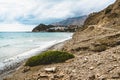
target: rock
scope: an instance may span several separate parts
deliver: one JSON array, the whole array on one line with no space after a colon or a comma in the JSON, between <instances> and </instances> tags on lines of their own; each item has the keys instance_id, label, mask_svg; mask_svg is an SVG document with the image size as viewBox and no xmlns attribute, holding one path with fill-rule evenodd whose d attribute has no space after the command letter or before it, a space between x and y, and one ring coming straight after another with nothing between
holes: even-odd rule
<instances>
[{"instance_id":1,"label":"rock","mask_svg":"<svg viewBox=\"0 0 120 80\"><path fill-rule=\"evenodd\" d=\"M87 63L88 62L88 58L85 58L83 62L83 63Z\"/></svg>"},{"instance_id":2,"label":"rock","mask_svg":"<svg viewBox=\"0 0 120 80\"><path fill-rule=\"evenodd\" d=\"M54 75L54 78L61 78L65 75Z\"/></svg>"},{"instance_id":3,"label":"rock","mask_svg":"<svg viewBox=\"0 0 120 80\"><path fill-rule=\"evenodd\" d=\"M106 77L102 75L102 76L99 77L98 80L107 80L107 78Z\"/></svg>"},{"instance_id":4,"label":"rock","mask_svg":"<svg viewBox=\"0 0 120 80\"><path fill-rule=\"evenodd\" d=\"M75 61L73 59L69 59L69 60L64 61L67 63L69 63Z\"/></svg>"},{"instance_id":5,"label":"rock","mask_svg":"<svg viewBox=\"0 0 120 80\"><path fill-rule=\"evenodd\" d=\"M97 66L99 66L103 64L102 62L98 61L97 64Z\"/></svg>"},{"instance_id":6,"label":"rock","mask_svg":"<svg viewBox=\"0 0 120 80\"><path fill-rule=\"evenodd\" d=\"M77 70L73 69L72 72L75 73L76 71Z\"/></svg>"},{"instance_id":7,"label":"rock","mask_svg":"<svg viewBox=\"0 0 120 80\"><path fill-rule=\"evenodd\" d=\"M114 65L114 67L118 67L118 65Z\"/></svg>"},{"instance_id":8,"label":"rock","mask_svg":"<svg viewBox=\"0 0 120 80\"><path fill-rule=\"evenodd\" d=\"M23 80L32 80L30 78L26 78Z\"/></svg>"},{"instance_id":9,"label":"rock","mask_svg":"<svg viewBox=\"0 0 120 80\"><path fill-rule=\"evenodd\" d=\"M43 78L48 78L49 76L49 75L42 73L41 73L38 78L38 79Z\"/></svg>"},{"instance_id":10,"label":"rock","mask_svg":"<svg viewBox=\"0 0 120 80\"><path fill-rule=\"evenodd\" d=\"M118 73L114 75L113 74L112 79L120 79L120 74Z\"/></svg>"},{"instance_id":11,"label":"rock","mask_svg":"<svg viewBox=\"0 0 120 80\"><path fill-rule=\"evenodd\" d=\"M95 80L95 75L91 75L88 80Z\"/></svg>"},{"instance_id":12,"label":"rock","mask_svg":"<svg viewBox=\"0 0 120 80\"><path fill-rule=\"evenodd\" d=\"M100 77L100 73L96 73L96 77Z\"/></svg>"},{"instance_id":13,"label":"rock","mask_svg":"<svg viewBox=\"0 0 120 80\"><path fill-rule=\"evenodd\" d=\"M28 66L24 67L25 68L21 71L24 73L29 71L31 69L29 68L31 67Z\"/></svg>"},{"instance_id":14,"label":"rock","mask_svg":"<svg viewBox=\"0 0 120 80\"><path fill-rule=\"evenodd\" d=\"M8 80L5 78L3 78L3 80Z\"/></svg>"},{"instance_id":15,"label":"rock","mask_svg":"<svg viewBox=\"0 0 120 80\"><path fill-rule=\"evenodd\" d=\"M66 74L62 73L58 73L60 74L53 74L50 76L50 80L61 80L64 76Z\"/></svg>"},{"instance_id":16,"label":"rock","mask_svg":"<svg viewBox=\"0 0 120 80\"><path fill-rule=\"evenodd\" d=\"M92 70L95 68L93 67L88 68L91 70Z\"/></svg>"},{"instance_id":17,"label":"rock","mask_svg":"<svg viewBox=\"0 0 120 80\"><path fill-rule=\"evenodd\" d=\"M55 73L56 71L56 67L53 67L49 68L45 68L44 70L47 72L51 72Z\"/></svg>"}]
</instances>

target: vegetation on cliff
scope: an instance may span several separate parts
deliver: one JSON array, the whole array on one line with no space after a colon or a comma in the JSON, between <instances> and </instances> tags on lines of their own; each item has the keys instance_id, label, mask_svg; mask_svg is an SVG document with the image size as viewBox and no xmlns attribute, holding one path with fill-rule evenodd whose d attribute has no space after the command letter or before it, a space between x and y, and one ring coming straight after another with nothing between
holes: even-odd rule
<instances>
[{"instance_id":1,"label":"vegetation on cliff","mask_svg":"<svg viewBox=\"0 0 120 80\"><path fill-rule=\"evenodd\" d=\"M28 60L25 65L28 66L35 66L40 65L49 64L56 63L63 62L69 59L74 58L74 55L66 52L58 51L46 51L48 52L44 52L36 56L34 56L28 59Z\"/></svg>"}]
</instances>

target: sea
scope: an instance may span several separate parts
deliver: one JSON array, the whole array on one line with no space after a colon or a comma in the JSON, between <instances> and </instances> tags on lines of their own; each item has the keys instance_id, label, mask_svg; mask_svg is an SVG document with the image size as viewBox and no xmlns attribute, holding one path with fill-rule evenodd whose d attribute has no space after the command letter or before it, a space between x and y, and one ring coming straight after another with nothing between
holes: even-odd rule
<instances>
[{"instance_id":1,"label":"sea","mask_svg":"<svg viewBox=\"0 0 120 80\"><path fill-rule=\"evenodd\" d=\"M43 51L44 51L50 47L58 43L62 42L66 40L71 39L71 38L73 34L74 33L60 32L35 32L37 33L31 32L0 32L0 73L1 75L4 71L8 71L21 62Z\"/></svg>"}]
</instances>

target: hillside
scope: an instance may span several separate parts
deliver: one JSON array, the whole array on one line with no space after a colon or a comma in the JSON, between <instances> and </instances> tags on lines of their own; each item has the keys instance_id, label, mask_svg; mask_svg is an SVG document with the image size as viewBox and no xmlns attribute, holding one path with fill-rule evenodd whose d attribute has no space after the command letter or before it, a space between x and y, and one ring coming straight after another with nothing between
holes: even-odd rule
<instances>
[{"instance_id":1,"label":"hillside","mask_svg":"<svg viewBox=\"0 0 120 80\"><path fill-rule=\"evenodd\" d=\"M33 29L32 32L75 32L77 28L82 26L83 25L85 20L86 20L87 16L83 16L79 17L69 18L60 22L57 22L49 25L41 24L40 24Z\"/></svg>"},{"instance_id":2,"label":"hillside","mask_svg":"<svg viewBox=\"0 0 120 80\"><path fill-rule=\"evenodd\" d=\"M87 16L85 15L86 16L75 17L66 19L62 21L54 23L51 24L55 26L58 25L65 25L63 26L72 25L76 25L80 26L83 25L85 20L86 20Z\"/></svg>"},{"instance_id":3,"label":"hillside","mask_svg":"<svg viewBox=\"0 0 120 80\"><path fill-rule=\"evenodd\" d=\"M67 43L65 45L63 49L63 50L74 53L77 57L77 61L73 62L78 66L74 66L76 67L79 66L79 72L76 68L76 74L80 74L72 78L76 78L80 75L79 79L94 80L120 80L120 0L116 0L116 2L105 9L99 12L90 14L86 21L85 22L84 27L78 30L73 36L72 40L71 40ZM82 61L84 62L81 62Z\"/></svg>"},{"instance_id":4,"label":"hillside","mask_svg":"<svg viewBox=\"0 0 120 80\"><path fill-rule=\"evenodd\" d=\"M118 36L119 36L120 26L120 2L119 0L117 0L115 3L109 6L105 9L99 12L90 14L88 18L86 19L85 23L82 28L77 31L73 36L73 38L70 44L73 43L79 43L83 40L92 41L92 43L94 42L93 39L95 39L95 41L99 41L95 38L100 38L100 39L105 37L106 38L111 35L116 35L115 38ZM96 44L101 44L99 43L93 43ZM112 37L113 39L114 37L114 36ZM72 46L72 47L76 48L73 46ZM114 39L116 40L118 39L116 39Z\"/></svg>"},{"instance_id":5,"label":"hillside","mask_svg":"<svg viewBox=\"0 0 120 80\"><path fill-rule=\"evenodd\" d=\"M74 32L80 27L76 25L60 26L58 25L59 26L49 25L41 24L37 26L31 31L34 32Z\"/></svg>"},{"instance_id":6,"label":"hillside","mask_svg":"<svg viewBox=\"0 0 120 80\"><path fill-rule=\"evenodd\" d=\"M56 26L50 25L41 24L37 26L31 31L34 32L44 32L48 29Z\"/></svg>"}]
</instances>

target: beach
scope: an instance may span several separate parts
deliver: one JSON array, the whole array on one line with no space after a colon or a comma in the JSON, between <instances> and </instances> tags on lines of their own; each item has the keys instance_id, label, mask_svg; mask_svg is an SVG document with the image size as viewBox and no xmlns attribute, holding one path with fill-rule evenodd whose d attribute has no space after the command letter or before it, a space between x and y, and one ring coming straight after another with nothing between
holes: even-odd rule
<instances>
[{"instance_id":1,"label":"beach","mask_svg":"<svg viewBox=\"0 0 120 80\"><path fill-rule=\"evenodd\" d=\"M9 76L13 75L15 73L16 75L16 70L18 73L20 69L21 71L24 67L24 63L27 61L25 60L21 62L12 68L11 69L10 71L6 73L1 75L0 77L1 79L0 80L3 80L7 75L8 79L9 80ZM62 50L63 46L68 40L65 40L65 41L58 43L50 47L43 51L54 50L59 50L57 51ZM15 79L10 79L13 80ZM23 76L22 74L21 76Z\"/></svg>"},{"instance_id":2,"label":"beach","mask_svg":"<svg viewBox=\"0 0 120 80\"><path fill-rule=\"evenodd\" d=\"M0 56L0 80L1 78L1 77L5 75L14 71L14 69L15 69L22 65L24 62L25 61L32 56L36 55L51 48L51 46L55 45L59 43L61 43L69 39L71 39L72 33L51 33L43 32L45 33L39 32L41 33L24 32L4 32L0 33L0 44L1 42L0 49L0 53L1 51Z\"/></svg>"}]
</instances>

